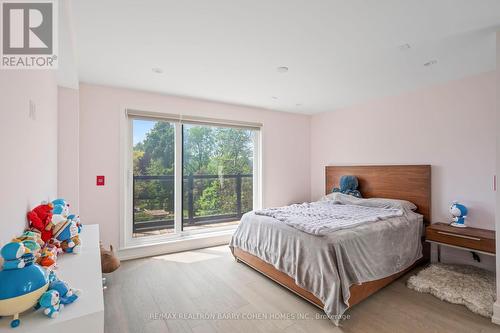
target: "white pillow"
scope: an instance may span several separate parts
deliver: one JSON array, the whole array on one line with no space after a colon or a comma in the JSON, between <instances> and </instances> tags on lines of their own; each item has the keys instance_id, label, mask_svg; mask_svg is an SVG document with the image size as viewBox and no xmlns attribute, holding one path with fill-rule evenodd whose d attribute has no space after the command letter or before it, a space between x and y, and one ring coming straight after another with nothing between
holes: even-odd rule
<instances>
[{"instance_id":1,"label":"white pillow","mask_svg":"<svg viewBox=\"0 0 500 333\"><path fill-rule=\"evenodd\" d=\"M399 209L416 210L417 206L409 201L396 199L378 198L359 198L349 195L337 192L331 193L322 197L319 201L334 201L335 203L342 204L360 205L364 206L381 208L392 209Z\"/></svg>"}]
</instances>

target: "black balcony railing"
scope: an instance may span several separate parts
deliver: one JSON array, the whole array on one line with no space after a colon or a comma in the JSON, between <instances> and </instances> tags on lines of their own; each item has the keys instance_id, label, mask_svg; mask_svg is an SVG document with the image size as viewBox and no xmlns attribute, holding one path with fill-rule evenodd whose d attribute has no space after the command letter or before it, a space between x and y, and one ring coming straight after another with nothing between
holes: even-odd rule
<instances>
[{"instance_id":1,"label":"black balcony railing","mask_svg":"<svg viewBox=\"0 0 500 333\"><path fill-rule=\"evenodd\" d=\"M243 214L252 209L251 204L243 205L243 196L250 202L252 197L252 174L232 174L230 175L188 175L183 177L183 211L182 222L183 226L197 226L227 222L239 220ZM174 229L173 209L174 201L174 175L166 175L164 176L133 176L133 187L134 191L133 198L133 232L137 233L154 231L164 229ZM230 197L234 202L230 203L233 209L217 210L201 213L195 207L200 195L208 184L215 181L222 182L226 181L234 182L234 193ZM147 182L156 184L156 190L146 190L140 188L141 181L143 185ZM243 186L243 182L248 182L248 186ZM159 190L162 194L158 195Z\"/></svg>"}]
</instances>

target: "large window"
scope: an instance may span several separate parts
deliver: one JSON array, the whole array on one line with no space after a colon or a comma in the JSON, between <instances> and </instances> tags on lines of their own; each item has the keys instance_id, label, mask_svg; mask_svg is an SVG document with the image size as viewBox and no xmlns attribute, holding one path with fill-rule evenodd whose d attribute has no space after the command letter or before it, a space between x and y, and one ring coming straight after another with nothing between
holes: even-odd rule
<instances>
[{"instance_id":1,"label":"large window","mask_svg":"<svg viewBox=\"0 0 500 333\"><path fill-rule=\"evenodd\" d=\"M173 124L163 121L135 119L131 122L133 126L133 150L132 154L133 162L133 215L132 222L133 236L137 237L155 234L170 233L174 231L175 199L175 177L174 173L175 157L175 128Z\"/></svg>"},{"instance_id":2,"label":"large window","mask_svg":"<svg viewBox=\"0 0 500 333\"><path fill-rule=\"evenodd\" d=\"M128 187L128 206L125 220L128 240L169 237L181 234L197 233L233 227L238 223L242 215L257 206L259 201L258 184L259 127L255 126L196 121L196 122L166 118L144 116L137 113L129 116L130 133L128 154L131 168L127 181L132 185Z\"/></svg>"},{"instance_id":3,"label":"large window","mask_svg":"<svg viewBox=\"0 0 500 333\"><path fill-rule=\"evenodd\" d=\"M246 129L183 124L183 212L182 225L184 230L203 228L210 228L238 223L242 214L252 210L253 204L253 177L254 139L255 131Z\"/></svg>"}]
</instances>

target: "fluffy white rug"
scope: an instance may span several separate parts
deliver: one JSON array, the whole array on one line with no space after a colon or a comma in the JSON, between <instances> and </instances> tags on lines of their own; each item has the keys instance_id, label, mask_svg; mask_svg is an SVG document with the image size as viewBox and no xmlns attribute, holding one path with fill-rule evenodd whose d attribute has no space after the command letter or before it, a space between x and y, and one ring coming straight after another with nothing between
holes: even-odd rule
<instances>
[{"instance_id":1,"label":"fluffy white rug","mask_svg":"<svg viewBox=\"0 0 500 333\"><path fill-rule=\"evenodd\" d=\"M493 309L493 304L495 300L495 277L493 273L488 271L471 266L459 265L437 264L433 264L408 279L407 285L410 289L431 294L442 300L457 304L463 304L473 312L486 317L492 317Z\"/></svg>"}]
</instances>

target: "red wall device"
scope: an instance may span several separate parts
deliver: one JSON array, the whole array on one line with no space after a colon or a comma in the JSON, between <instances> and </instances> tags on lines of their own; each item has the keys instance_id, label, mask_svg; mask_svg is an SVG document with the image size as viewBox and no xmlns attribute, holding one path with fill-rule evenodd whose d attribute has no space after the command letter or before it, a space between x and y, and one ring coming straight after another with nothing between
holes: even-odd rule
<instances>
[{"instance_id":1,"label":"red wall device","mask_svg":"<svg viewBox=\"0 0 500 333\"><path fill-rule=\"evenodd\" d=\"M96 185L99 186L104 186L105 184L105 176L103 175L100 175L96 176Z\"/></svg>"}]
</instances>

